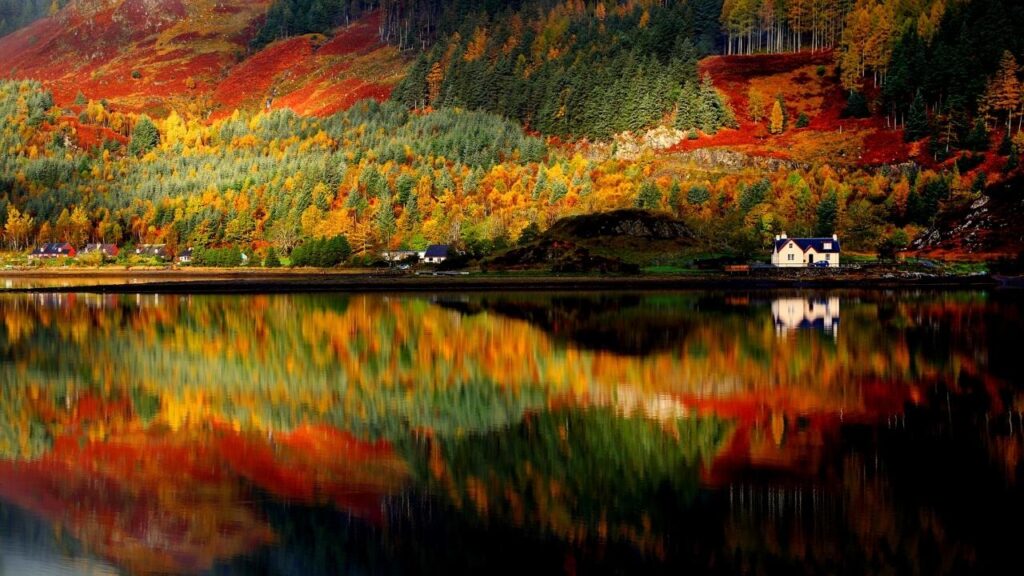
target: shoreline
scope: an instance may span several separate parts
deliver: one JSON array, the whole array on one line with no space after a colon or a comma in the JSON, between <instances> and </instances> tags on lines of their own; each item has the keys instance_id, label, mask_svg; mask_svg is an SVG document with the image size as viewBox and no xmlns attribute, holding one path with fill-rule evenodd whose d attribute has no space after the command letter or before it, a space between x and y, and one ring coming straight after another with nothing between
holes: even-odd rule
<instances>
[{"instance_id":1,"label":"shoreline","mask_svg":"<svg viewBox=\"0 0 1024 576\"><path fill-rule=\"evenodd\" d=\"M987 275L960 276L872 274L855 271L845 273L808 271L762 274L721 274L616 276L539 274L535 275L470 274L464 275L400 274L347 269L327 270L301 269L268 270L264 269L77 269L73 270L24 270L0 272L0 278L8 285L1 291L11 293L66 293L73 292L123 294L127 293L236 294L326 292L449 292L653 290L746 289L943 289L947 290L1017 288L1024 286L1019 278L1006 279ZM66 282L62 285L31 285L32 280Z\"/></svg>"}]
</instances>

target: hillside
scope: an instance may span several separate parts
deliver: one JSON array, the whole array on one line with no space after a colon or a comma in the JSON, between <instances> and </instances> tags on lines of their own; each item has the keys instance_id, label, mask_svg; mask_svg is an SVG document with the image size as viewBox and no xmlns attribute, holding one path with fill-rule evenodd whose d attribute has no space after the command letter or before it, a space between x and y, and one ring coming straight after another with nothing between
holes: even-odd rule
<instances>
[{"instance_id":1,"label":"hillside","mask_svg":"<svg viewBox=\"0 0 1024 576\"><path fill-rule=\"evenodd\" d=\"M87 99L104 99L120 110L164 115L170 110L228 114L236 108L258 108L270 101L272 107L290 107L299 113L330 114L362 98L386 99L404 64L395 49L377 43L378 14L373 13L347 27L338 28L333 36L310 35L284 39L250 55L248 45L262 24L271 0L240 1L184 0L76 0L51 17L44 18L0 40L0 52L9 63L7 77L38 79L53 92L57 105L70 105L81 92Z\"/></svg>"},{"instance_id":2,"label":"hillside","mask_svg":"<svg viewBox=\"0 0 1024 576\"><path fill-rule=\"evenodd\" d=\"M524 0L511 4L449 0L335 2L324 0L77 0L0 40L8 78L32 80L0 82L0 147L0 217L7 246L14 250L53 238L221 247L286 254L310 237L347 236L357 257L371 259L378 250L450 243L483 258L567 217L630 208L669 213L693 232L685 248L714 255L762 257L776 234L840 234L853 251L873 253L880 245L908 247L924 233L948 232L969 216L970 206L1020 172L1020 68L1015 57L1016 19L996 30L1003 0L950 3L946 12L889 2L856 1L807 28L788 12L773 27L762 21L743 31L738 15L752 6L706 0L661 3ZM1017 245L957 243L948 252L1014 253ZM857 25L884 16L896 18L899 30ZM989 34L995 47L952 32L973 29ZM978 66L949 55L978 51ZM952 70L966 80L952 83L945 75Z\"/></svg>"}]
</instances>

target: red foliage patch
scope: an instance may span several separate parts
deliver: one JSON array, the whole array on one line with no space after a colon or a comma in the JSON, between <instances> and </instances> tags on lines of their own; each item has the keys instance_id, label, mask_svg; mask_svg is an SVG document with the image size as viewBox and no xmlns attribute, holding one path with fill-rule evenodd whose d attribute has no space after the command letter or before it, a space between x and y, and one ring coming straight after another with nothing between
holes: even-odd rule
<instances>
[{"instance_id":1,"label":"red foliage patch","mask_svg":"<svg viewBox=\"0 0 1024 576\"><path fill-rule=\"evenodd\" d=\"M876 130L866 136L863 143L863 154L859 162L865 165L878 165L900 163L909 159L909 150L907 145L903 140L903 130Z\"/></svg>"},{"instance_id":2,"label":"red foliage patch","mask_svg":"<svg viewBox=\"0 0 1024 576\"><path fill-rule=\"evenodd\" d=\"M380 16L379 11L374 11L350 26L338 30L336 36L321 47L317 54L324 56L367 53L380 46L378 34Z\"/></svg>"},{"instance_id":3,"label":"red foliage patch","mask_svg":"<svg viewBox=\"0 0 1024 576\"><path fill-rule=\"evenodd\" d=\"M347 109L360 100L371 98L383 101L390 97L392 87L363 82L355 78L348 78L338 83L325 86L315 85L310 85L289 94L275 101L274 108L289 108L298 113L303 114L322 116L329 116L339 111Z\"/></svg>"},{"instance_id":4,"label":"red foliage patch","mask_svg":"<svg viewBox=\"0 0 1024 576\"><path fill-rule=\"evenodd\" d=\"M308 37L297 37L276 42L232 69L227 78L219 84L214 93L214 99L228 109L238 108L249 102L257 100L270 93L277 76L295 68L313 55L313 45Z\"/></svg>"},{"instance_id":5,"label":"red foliage patch","mask_svg":"<svg viewBox=\"0 0 1024 576\"><path fill-rule=\"evenodd\" d=\"M831 72L835 57L831 51L745 56L717 56L704 59L700 64L700 74L709 74L715 87L727 97L739 124L739 130L722 130L714 136L701 135L697 140L684 140L674 147L673 152L709 147L731 147L753 154L784 159L791 158L800 160L816 154L813 143L817 132L822 134L821 140L832 146L845 142L855 149L863 138L861 157L851 160L857 164L872 165L903 162L911 157L911 148L902 142L902 131L886 129L882 118L847 119L841 118L847 95L833 76L817 78L807 72L807 68L823 66ZM748 94L756 80L766 99L766 115L770 109L772 86L787 87L786 106L789 116L789 128L782 135L769 135L766 119L757 125L748 118ZM807 111L809 123L805 128L794 128L800 111ZM846 161L851 161L850 155L845 155Z\"/></svg>"}]
</instances>

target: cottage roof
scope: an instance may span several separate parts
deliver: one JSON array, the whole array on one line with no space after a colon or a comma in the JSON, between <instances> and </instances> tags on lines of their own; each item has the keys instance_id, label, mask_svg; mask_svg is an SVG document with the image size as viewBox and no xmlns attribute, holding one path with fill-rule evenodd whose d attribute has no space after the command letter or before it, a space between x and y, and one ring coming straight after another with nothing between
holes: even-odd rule
<instances>
[{"instance_id":1,"label":"cottage roof","mask_svg":"<svg viewBox=\"0 0 1024 576\"><path fill-rule=\"evenodd\" d=\"M65 242L60 242L56 243L45 243L37 246L31 253L35 255L64 255L69 253L74 249L71 245Z\"/></svg>"},{"instance_id":2,"label":"cottage roof","mask_svg":"<svg viewBox=\"0 0 1024 576\"><path fill-rule=\"evenodd\" d=\"M83 252L87 253L91 252L100 251L107 253L115 252L118 249L116 245L111 243L90 243L83 248Z\"/></svg>"},{"instance_id":3,"label":"cottage roof","mask_svg":"<svg viewBox=\"0 0 1024 576\"><path fill-rule=\"evenodd\" d=\"M440 257L447 258L449 251L449 246L445 245L432 245L427 248L425 254L425 258L436 258Z\"/></svg>"},{"instance_id":4,"label":"cottage roof","mask_svg":"<svg viewBox=\"0 0 1024 576\"><path fill-rule=\"evenodd\" d=\"M832 238L781 238L775 241L775 252L782 250L789 242L794 242L801 251L806 252L813 248L816 253L840 253L840 243L838 239Z\"/></svg>"}]
</instances>

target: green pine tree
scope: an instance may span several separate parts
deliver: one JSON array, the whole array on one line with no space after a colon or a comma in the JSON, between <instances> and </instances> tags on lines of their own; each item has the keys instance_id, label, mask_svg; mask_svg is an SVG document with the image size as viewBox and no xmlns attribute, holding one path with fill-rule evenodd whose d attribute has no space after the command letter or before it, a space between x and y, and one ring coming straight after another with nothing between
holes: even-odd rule
<instances>
[{"instance_id":1,"label":"green pine tree","mask_svg":"<svg viewBox=\"0 0 1024 576\"><path fill-rule=\"evenodd\" d=\"M918 91L910 107L908 114L904 132L904 140L908 142L919 140L929 134L929 128L928 119L925 102L922 93Z\"/></svg>"},{"instance_id":2,"label":"green pine tree","mask_svg":"<svg viewBox=\"0 0 1024 576\"><path fill-rule=\"evenodd\" d=\"M646 181L641 186L635 202L635 207L647 210L656 210L660 208L662 199L662 193L656 184L650 181Z\"/></svg>"},{"instance_id":3,"label":"green pine tree","mask_svg":"<svg viewBox=\"0 0 1024 576\"><path fill-rule=\"evenodd\" d=\"M700 94L696 86L693 82L686 82L681 90L677 106L675 125L676 129L687 131L697 127L699 120L699 108L701 104Z\"/></svg>"},{"instance_id":4,"label":"green pine tree","mask_svg":"<svg viewBox=\"0 0 1024 576\"><path fill-rule=\"evenodd\" d=\"M129 152L134 155L138 155L143 154L154 148L159 142L159 133L155 125L147 116L142 116L137 122L132 132L129 147Z\"/></svg>"},{"instance_id":5,"label":"green pine tree","mask_svg":"<svg viewBox=\"0 0 1024 576\"><path fill-rule=\"evenodd\" d=\"M281 266L281 262L275 249L272 246L268 251L264 261L264 266L267 268L277 268Z\"/></svg>"},{"instance_id":6,"label":"green pine tree","mask_svg":"<svg viewBox=\"0 0 1024 576\"><path fill-rule=\"evenodd\" d=\"M825 196L818 205L816 213L816 219L815 234L820 237L827 237L835 234L839 208L837 195L834 191Z\"/></svg>"}]
</instances>

